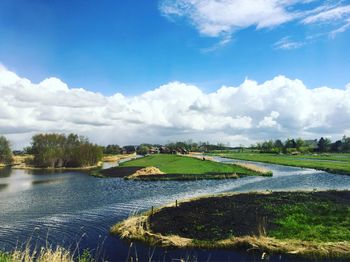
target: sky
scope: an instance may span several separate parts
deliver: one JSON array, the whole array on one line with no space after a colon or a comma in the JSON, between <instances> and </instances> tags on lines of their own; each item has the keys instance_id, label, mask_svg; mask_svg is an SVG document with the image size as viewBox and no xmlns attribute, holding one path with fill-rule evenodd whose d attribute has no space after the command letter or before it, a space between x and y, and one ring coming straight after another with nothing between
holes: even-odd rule
<instances>
[{"instance_id":1,"label":"sky","mask_svg":"<svg viewBox=\"0 0 350 262\"><path fill-rule=\"evenodd\" d=\"M59 0L1 0L0 8L0 134L7 136L16 149L28 145L33 134L40 132L73 132L88 136L92 142L107 144L163 143L187 139L226 143L232 145L247 145L266 139L297 137L312 138L326 137L337 139L350 133L350 0L131 0L125 1Z\"/></svg>"}]
</instances>

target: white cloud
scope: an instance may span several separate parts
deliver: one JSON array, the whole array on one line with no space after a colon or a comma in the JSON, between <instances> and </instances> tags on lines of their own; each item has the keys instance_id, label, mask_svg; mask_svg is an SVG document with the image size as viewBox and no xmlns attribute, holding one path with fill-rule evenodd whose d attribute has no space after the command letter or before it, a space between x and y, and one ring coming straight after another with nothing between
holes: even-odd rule
<instances>
[{"instance_id":1,"label":"white cloud","mask_svg":"<svg viewBox=\"0 0 350 262\"><path fill-rule=\"evenodd\" d=\"M279 125L276 120L279 116L279 113L273 110L269 116L265 116L264 119L259 122L257 126L259 128L266 128L279 127Z\"/></svg>"},{"instance_id":2,"label":"white cloud","mask_svg":"<svg viewBox=\"0 0 350 262\"><path fill-rule=\"evenodd\" d=\"M302 47L304 44L304 43L291 40L290 37L284 37L275 43L274 46L277 49L282 49L286 50L295 49Z\"/></svg>"},{"instance_id":3,"label":"white cloud","mask_svg":"<svg viewBox=\"0 0 350 262\"><path fill-rule=\"evenodd\" d=\"M266 0L223 0L219 1L211 0L170 0L161 2L160 9L163 14L169 16L184 16L190 19L190 20L199 31L202 34L208 36L216 36L233 32L237 30L251 26L256 26L258 29L276 26L294 19L296 15L295 13L286 11L286 7L290 5L288 1Z\"/></svg>"},{"instance_id":4,"label":"white cloud","mask_svg":"<svg viewBox=\"0 0 350 262\"><path fill-rule=\"evenodd\" d=\"M342 25L338 28L330 32L329 36L333 38L336 37L337 34L342 33L348 30L349 28L350 30L350 18L348 19L347 19L345 24Z\"/></svg>"},{"instance_id":5,"label":"white cloud","mask_svg":"<svg viewBox=\"0 0 350 262\"><path fill-rule=\"evenodd\" d=\"M345 5L347 6L339 6L331 8L327 10L325 10L313 15L311 15L303 19L303 23L308 24L310 24L320 22L337 21L342 19L345 17L349 17L350 13L350 5Z\"/></svg>"},{"instance_id":6,"label":"white cloud","mask_svg":"<svg viewBox=\"0 0 350 262\"><path fill-rule=\"evenodd\" d=\"M345 24L350 15L350 5L344 5L342 0L318 1L320 0L160 0L160 10L163 15L169 18L174 22L177 17L182 17L189 21L199 32L201 35L211 37L221 37L222 39L219 43L212 48L205 49L211 51L227 43L235 32L250 27L255 27L256 29L273 28L292 21L299 22L299 26L304 26L319 23L326 23L336 22L341 25ZM290 49L300 47L297 43L292 43L283 49Z\"/></svg>"},{"instance_id":7,"label":"white cloud","mask_svg":"<svg viewBox=\"0 0 350 262\"><path fill-rule=\"evenodd\" d=\"M7 135L17 148L29 142L31 136L38 132L74 132L88 136L92 141L105 144L110 143L127 144L131 143L152 142L164 143L169 141L188 139L239 144L248 144L257 140L272 138L299 137L299 136L312 138L321 136L339 137L350 130L350 84L344 89L333 89L326 87L309 89L299 80L293 80L280 76L260 84L251 80L246 80L237 87L224 86L212 93L205 93L196 86L178 82L172 82L137 96L125 96L119 93L112 96L107 96L82 89L71 88L57 78L50 78L36 84L27 79L18 76L4 67L0 67L0 134Z\"/></svg>"}]
</instances>

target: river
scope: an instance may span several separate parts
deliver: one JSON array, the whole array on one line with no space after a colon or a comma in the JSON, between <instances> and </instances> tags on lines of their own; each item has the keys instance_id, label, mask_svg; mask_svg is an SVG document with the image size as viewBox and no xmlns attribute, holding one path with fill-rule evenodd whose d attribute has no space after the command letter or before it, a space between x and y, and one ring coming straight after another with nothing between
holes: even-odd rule
<instances>
[{"instance_id":1,"label":"river","mask_svg":"<svg viewBox=\"0 0 350 262\"><path fill-rule=\"evenodd\" d=\"M109 229L113 224L126 218L131 214L149 209L153 206L160 206L181 199L201 195L225 192L239 192L269 190L327 189L350 189L350 176L331 174L321 171L261 163L257 164L273 171L273 177L247 177L230 180L169 181L134 181L117 178L97 178L82 172L61 172L33 171L4 169L0 170L0 250L11 250L15 247L20 248L26 243L39 246L51 244L54 248L57 244L73 251L76 255L86 248L90 249L95 257L110 261L125 261L128 256L138 257L139 261L147 261L151 258L156 261L169 261L182 258L194 258L199 261L259 261L260 254L241 251L215 250L186 250L151 248L139 243L131 245L115 236L108 235ZM287 256L272 256L269 261L294 261L295 258ZM218 157L214 160L226 162L236 161Z\"/></svg>"}]
</instances>

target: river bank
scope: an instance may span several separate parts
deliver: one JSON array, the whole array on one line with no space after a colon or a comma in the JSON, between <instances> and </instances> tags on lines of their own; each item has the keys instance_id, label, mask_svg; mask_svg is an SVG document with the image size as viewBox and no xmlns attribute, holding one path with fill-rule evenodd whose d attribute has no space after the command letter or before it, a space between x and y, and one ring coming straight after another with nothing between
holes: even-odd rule
<instances>
[{"instance_id":1,"label":"river bank","mask_svg":"<svg viewBox=\"0 0 350 262\"><path fill-rule=\"evenodd\" d=\"M322 191L320 192L286 192L229 194L191 199L149 211L140 215L134 216L112 227L111 232L127 239L142 241L152 245L167 247L194 248L224 248L243 249L258 248L263 252L272 253L285 253L304 256L311 258L350 258L350 191Z\"/></svg>"}]
</instances>

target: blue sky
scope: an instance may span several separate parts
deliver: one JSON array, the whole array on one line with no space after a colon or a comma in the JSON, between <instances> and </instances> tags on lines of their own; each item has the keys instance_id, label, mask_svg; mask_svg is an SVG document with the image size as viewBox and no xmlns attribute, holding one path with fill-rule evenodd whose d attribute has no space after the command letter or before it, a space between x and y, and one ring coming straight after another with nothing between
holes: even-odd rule
<instances>
[{"instance_id":1,"label":"blue sky","mask_svg":"<svg viewBox=\"0 0 350 262\"><path fill-rule=\"evenodd\" d=\"M42 0L1 0L0 5L0 62L9 69L35 82L39 82L50 76L58 77L72 87L81 87L108 95L118 92L128 95L135 95L175 80L194 84L209 92L217 89L222 85L237 85L243 82L246 77L262 82L270 79L277 75L284 75L292 79L299 78L309 87L327 86L337 88L344 88L350 81L350 56L348 50L350 46L350 29L331 37L329 33L345 24L346 14L339 20L328 23L314 23L306 25L297 19L260 29L253 22L230 31L228 43L221 46L220 42L225 36L220 32L208 33L200 31L199 26L188 14L175 15L164 12L161 6L175 4L177 1L139 0L117 1L108 0L103 2L87 0L64 1ZM326 1L312 1L311 4L296 4L286 8L294 8L300 12L314 9L323 5ZM282 39L304 43L300 47L288 49L278 49L275 44ZM327 1L334 5L347 6L350 1ZM305 40L309 37L316 37L311 40Z\"/></svg>"},{"instance_id":2,"label":"blue sky","mask_svg":"<svg viewBox=\"0 0 350 262\"><path fill-rule=\"evenodd\" d=\"M267 139L305 138L314 139L323 136L334 140L350 133L350 0L129 0L125 1L59 0L0 0L0 134L8 137L16 149L29 144L32 135L41 132L79 133L100 144L112 144L165 143L171 141L188 140L226 143L233 146L241 144L247 145Z\"/></svg>"}]
</instances>

